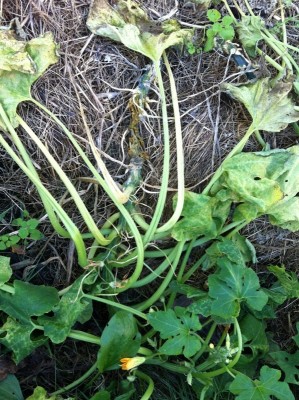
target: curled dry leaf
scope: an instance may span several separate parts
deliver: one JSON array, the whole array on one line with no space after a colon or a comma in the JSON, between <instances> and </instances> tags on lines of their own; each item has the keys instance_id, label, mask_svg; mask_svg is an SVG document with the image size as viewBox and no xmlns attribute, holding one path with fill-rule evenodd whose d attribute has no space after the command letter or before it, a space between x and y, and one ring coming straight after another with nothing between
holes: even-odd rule
<instances>
[{"instance_id":1,"label":"curled dry leaf","mask_svg":"<svg viewBox=\"0 0 299 400\"><path fill-rule=\"evenodd\" d=\"M161 57L164 50L171 46L181 44L191 36L191 30L187 29L183 29L171 30L169 31L169 25L167 25L166 34L162 26L153 21L150 21L145 11L140 8L137 3L130 1L115 1L114 9L106 0L93 0L87 21L87 25L91 32L97 35L103 36L122 43L127 47L144 55L154 61L158 62Z\"/></svg>"}]
</instances>

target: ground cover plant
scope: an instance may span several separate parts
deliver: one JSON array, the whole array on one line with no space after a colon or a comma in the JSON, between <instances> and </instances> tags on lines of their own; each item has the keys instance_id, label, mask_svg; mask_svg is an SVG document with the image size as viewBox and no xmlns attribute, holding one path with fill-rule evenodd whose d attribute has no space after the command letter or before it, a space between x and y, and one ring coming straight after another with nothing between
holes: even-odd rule
<instances>
[{"instance_id":1,"label":"ground cover plant","mask_svg":"<svg viewBox=\"0 0 299 400\"><path fill-rule=\"evenodd\" d=\"M95 0L83 5L82 23L86 35L71 72L70 53L62 40L61 49L54 34L43 30L38 35L31 20L31 39L26 38L22 20L7 21L0 29L0 141L3 160L9 160L10 174L20 174L29 188L17 196L10 194L11 205L2 200L0 245L1 373L0 394L4 399L147 399L151 398L246 399L295 399L298 386L298 346L299 324L296 320L299 289L295 256L292 263L269 256L271 245L260 248L256 238L263 223L281 241L284 236L297 245L299 225L299 149L297 141L299 115L298 96L298 21L293 13L299 11L296 2L280 1L256 13L256 2L194 1L177 4L162 16L159 4L141 4L128 0L113 1ZM60 59L73 94L71 107L77 110L80 123L75 120L72 108L68 111L69 121L55 112L55 104L38 96L39 79L47 81L48 68L55 68ZM56 358L52 381L34 379L24 372L22 365L31 365L39 354L42 360ZM93 79L105 86L115 66L112 59L116 54L129 68L130 88L125 74L122 88L112 82L97 95L91 89ZM196 81L202 63L215 62L215 54L224 62L221 80L210 80L211 65L203 66L207 78ZM72 360L68 359L58 367L60 355L69 353L85 361L82 369L66 378L63 371ZM290 332L283 344L278 340L275 325L287 307ZM238 113L243 117L241 133L230 142L223 132L229 131L229 120ZM195 89L182 98L177 86L183 91L191 71L204 99L200 107ZM86 80L82 58L89 45L93 51L91 74ZM58 261L65 273L64 279L53 282L54 261ZM124 92L128 94L121 104L113 103L106 115L105 106ZM99 79L93 77L105 62L109 68ZM209 139L200 146L197 138L209 131ZM104 154L116 145L120 156ZM201 164L206 145L208 169ZM105 130L112 135L102 150ZM190 172L201 170L190 185ZM230 110L222 126L220 122L225 109ZM45 261L48 248L56 255ZM162 380L179 382L170 388ZM184 68L175 72L172 63ZM38 255L29 255L34 246ZM39 125L30 115L38 115ZM186 141L190 130L189 149ZM55 132L47 138L47 130Z\"/></svg>"}]
</instances>

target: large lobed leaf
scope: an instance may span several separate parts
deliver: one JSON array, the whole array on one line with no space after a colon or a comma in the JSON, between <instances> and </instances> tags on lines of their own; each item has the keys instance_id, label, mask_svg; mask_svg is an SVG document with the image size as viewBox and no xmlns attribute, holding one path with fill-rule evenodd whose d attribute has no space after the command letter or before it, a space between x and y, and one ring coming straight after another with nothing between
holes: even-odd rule
<instances>
[{"instance_id":1,"label":"large lobed leaf","mask_svg":"<svg viewBox=\"0 0 299 400\"><path fill-rule=\"evenodd\" d=\"M299 120L299 112L289 95L293 85L292 82L277 82L272 87L269 78L263 78L252 84L236 86L228 83L222 85L222 89L232 97L244 104L246 108L249 112L252 118L252 124L254 129L259 130L263 130L271 132L279 132L287 127L288 124Z\"/></svg>"},{"instance_id":2,"label":"large lobed leaf","mask_svg":"<svg viewBox=\"0 0 299 400\"><path fill-rule=\"evenodd\" d=\"M140 8L134 1L124 0L115 1L114 8L110 6L107 0L93 0L87 21L87 26L94 34L109 38L122 43L127 47L144 55L154 61L158 61L161 57L164 50L171 46L183 43L185 39L190 37L191 31L186 29L173 30L164 33L162 28L157 25L154 21L150 21L145 11Z\"/></svg>"},{"instance_id":3,"label":"large lobed leaf","mask_svg":"<svg viewBox=\"0 0 299 400\"><path fill-rule=\"evenodd\" d=\"M237 395L236 400L269 400L273 398L273 397L280 400L295 400L295 398L286 382L280 382L281 375L281 371L274 369L269 368L268 366L262 366L260 374L260 380L252 380L247 376L239 373L229 387L230 392Z\"/></svg>"},{"instance_id":4,"label":"large lobed leaf","mask_svg":"<svg viewBox=\"0 0 299 400\"><path fill-rule=\"evenodd\" d=\"M299 224L298 199L297 195L299 186L299 146L297 145L285 150L281 149L273 150L265 152L247 153L241 153L225 161L222 166L223 172L221 179L212 189L212 193L219 190L224 187L231 197L234 202L240 203L237 207L234 213L234 220L244 220L251 221L260 215L267 214L271 223L292 231L299 231Z\"/></svg>"},{"instance_id":5,"label":"large lobed leaf","mask_svg":"<svg viewBox=\"0 0 299 400\"><path fill-rule=\"evenodd\" d=\"M16 119L16 111L18 104L31 98L31 86L47 69L51 65L58 61L57 50L57 46L54 41L52 33L46 33L27 42L17 40L12 30L4 30L0 34L0 102L9 117L11 122L14 127L18 126ZM0 128L5 129L5 124L0 119Z\"/></svg>"},{"instance_id":6,"label":"large lobed leaf","mask_svg":"<svg viewBox=\"0 0 299 400\"><path fill-rule=\"evenodd\" d=\"M186 358L191 357L198 352L201 347L201 343L195 332L201 330L201 325L197 316L199 315L191 314L184 309L184 310L177 306L176 310L159 311L149 314L148 317L149 322L155 330L159 332L162 339L167 339L159 349L160 352L169 355L176 355L183 354Z\"/></svg>"},{"instance_id":7,"label":"large lobed leaf","mask_svg":"<svg viewBox=\"0 0 299 400\"><path fill-rule=\"evenodd\" d=\"M228 260L224 260L218 263L220 271L215 274L209 276L208 280L209 284L209 296L213 299L211 309L211 314L227 319L238 316L240 312L240 306L241 302L245 302L247 306L254 310L262 310L266 304L268 299L267 295L261 291L258 277L252 269L232 263Z\"/></svg>"}]
</instances>

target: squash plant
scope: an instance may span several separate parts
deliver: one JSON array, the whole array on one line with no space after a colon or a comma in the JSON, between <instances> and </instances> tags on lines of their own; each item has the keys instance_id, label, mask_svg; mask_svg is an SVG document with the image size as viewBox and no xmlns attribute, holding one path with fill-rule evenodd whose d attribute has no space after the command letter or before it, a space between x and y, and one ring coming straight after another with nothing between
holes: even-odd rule
<instances>
[{"instance_id":1,"label":"squash plant","mask_svg":"<svg viewBox=\"0 0 299 400\"><path fill-rule=\"evenodd\" d=\"M155 384L150 375L150 368L164 369L184 375L200 400L218 397L217 389L236 395L236 399L295 399L288 384L297 384L298 368L297 355L281 351L268 336L265 321L275 317L276 308L288 299L299 297L298 278L279 266L269 266L267 272L272 278L272 285L265 287L252 266L257 262L254 247L239 231L256 218L266 215L271 224L293 231L299 231L298 196L299 146L255 152L242 152L249 138L260 131L279 132L299 119L299 111L291 95L292 82L277 77L240 85L224 84L221 89L243 104L253 120L244 136L229 154L201 193L185 192L183 150L180 117L174 78L165 52L169 47L189 41L192 33L172 21L160 25L150 20L144 10L131 0L116 1L113 8L107 0L93 0L86 25L93 33L119 42L150 59L159 88L163 126L164 158L160 193L152 216L148 221L140 214L132 196L139 178L124 183L122 188L117 187L97 151L85 120L86 131L96 165L90 161L74 136L54 114L30 95L31 84L57 61L57 47L50 33L27 42L17 40L11 28L0 30L0 129L0 143L36 187L55 231L60 235L74 241L78 256L78 262L85 270L69 287L62 290L15 280L11 284L12 272L7 258L0 258L0 309L7 317L0 330L0 343L12 352L14 361L18 363L38 347L50 341L55 344L63 343L67 337L99 345L96 362L81 378L51 394L51 398L58 399L61 394L72 390L95 372L101 373L121 369L129 374L129 380L124 393L115 393L115 389L94 390L92 399L133 398L135 391L135 379L145 381L148 386L141 399L146 400L152 396ZM15 111L21 101L30 101L54 120L66 135L95 179L115 204L115 214L99 229L68 176L37 135ZM85 222L88 233L81 233L59 203L43 185L26 148L16 132L19 126L29 135L44 155L68 190ZM164 85L161 72L162 60L168 73L174 114L177 160L178 190L173 202L173 214L167 222L161 223L166 202L170 159L169 126ZM76 322L84 323L91 318L95 302L108 307L111 317L100 337L72 328ZM155 281L155 289L143 302L131 304L118 295L126 290L131 296L135 289L150 285ZM189 280L200 267L208 273L207 287L191 286ZM121 238L124 231L134 239L136 248L129 248ZM190 253L199 247L204 255L190 265ZM45 389L37 387L30 399L47 398ZM157 240L164 241L171 247L154 250L149 246ZM94 240L92 248L87 252L85 240ZM146 266L154 261L156 268L147 272ZM125 276L132 269L129 278L116 279L117 275ZM283 69L292 60L287 57ZM175 245L169 245L170 238L174 239ZM260 369L260 359L266 364ZM298 345L298 334L293 340ZM183 297L185 306L179 304Z\"/></svg>"}]
</instances>

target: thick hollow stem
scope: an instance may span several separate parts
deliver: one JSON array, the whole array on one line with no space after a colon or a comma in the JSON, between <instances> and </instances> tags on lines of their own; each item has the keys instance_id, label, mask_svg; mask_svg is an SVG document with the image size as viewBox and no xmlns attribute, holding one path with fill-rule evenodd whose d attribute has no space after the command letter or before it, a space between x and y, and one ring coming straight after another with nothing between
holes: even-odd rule
<instances>
[{"instance_id":1,"label":"thick hollow stem","mask_svg":"<svg viewBox=\"0 0 299 400\"><path fill-rule=\"evenodd\" d=\"M56 116L42 104L32 98L31 101L41 109L53 119L67 136L87 166L90 170L94 177L114 203L125 220L135 240L137 249L135 254L136 264L135 270L127 282L121 289L118 289L115 291L120 292L126 290L130 287L136 282L139 277L141 273L143 268L144 254L144 247L141 235L134 221L129 213L124 206L115 196L113 191L111 191L108 185L105 181L100 175L96 169L90 161L81 147L77 141L74 136Z\"/></svg>"},{"instance_id":2,"label":"thick hollow stem","mask_svg":"<svg viewBox=\"0 0 299 400\"><path fill-rule=\"evenodd\" d=\"M35 177L40 180L37 172L26 150L17 133L12 125L9 120L1 104L0 105L0 115L8 130L11 136L12 140L16 146L23 160L28 168ZM63 237L69 238L70 236L68 232L63 228L58 219L54 211L52 206L48 200L47 196L44 195L42 191L37 188L42 201L45 207L46 212L51 223L53 227L58 234Z\"/></svg>"},{"instance_id":3,"label":"thick hollow stem","mask_svg":"<svg viewBox=\"0 0 299 400\"><path fill-rule=\"evenodd\" d=\"M19 116L17 119L20 124L26 132L32 139L42 152L49 162L52 167L58 175L66 187L74 201L82 217L90 231L94 237L102 246L107 245L110 243L107 239L105 239L99 230L93 219L80 196L70 180L64 172L58 163L50 153L46 147L28 125Z\"/></svg>"},{"instance_id":4,"label":"thick hollow stem","mask_svg":"<svg viewBox=\"0 0 299 400\"><path fill-rule=\"evenodd\" d=\"M154 66L157 78L161 100L162 118L163 124L164 146L164 155L162 176L161 187L155 211L150 224L146 233L143 240L144 245L150 242L160 222L166 201L168 184L169 179L170 165L170 144L169 131L166 98L164 86L161 72L160 67L160 61L154 62Z\"/></svg>"},{"instance_id":5,"label":"thick hollow stem","mask_svg":"<svg viewBox=\"0 0 299 400\"><path fill-rule=\"evenodd\" d=\"M44 187L40 181L28 168L24 163L17 155L3 137L4 136L0 135L0 143L4 148L10 156L17 164L38 189L40 191L47 197L49 202L65 226L75 244L76 249L78 254L78 260L80 265L84 267L88 264L85 246L84 242L78 229L59 204L54 198L48 190Z\"/></svg>"},{"instance_id":6,"label":"thick hollow stem","mask_svg":"<svg viewBox=\"0 0 299 400\"><path fill-rule=\"evenodd\" d=\"M135 376L136 376L141 379L148 383L148 387L146 391L143 395L140 400L149 400L154 390L154 383L152 379L146 374L138 370L137 370L134 372Z\"/></svg>"},{"instance_id":7,"label":"thick hollow stem","mask_svg":"<svg viewBox=\"0 0 299 400\"><path fill-rule=\"evenodd\" d=\"M169 78L170 84L171 93L174 115L175 126L176 142L177 164L177 174L178 184L177 201L176 205L175 210L171 218L162 226L157 229L157 232L163 232L171 229L180 217L183 209L184 201L185 182L184 171L184 154L182 134L181 121L178 100L177 92L174 77L165 52L164 52L163 56L164 62L166 66Z\"/></svg>"}]
</instances>

